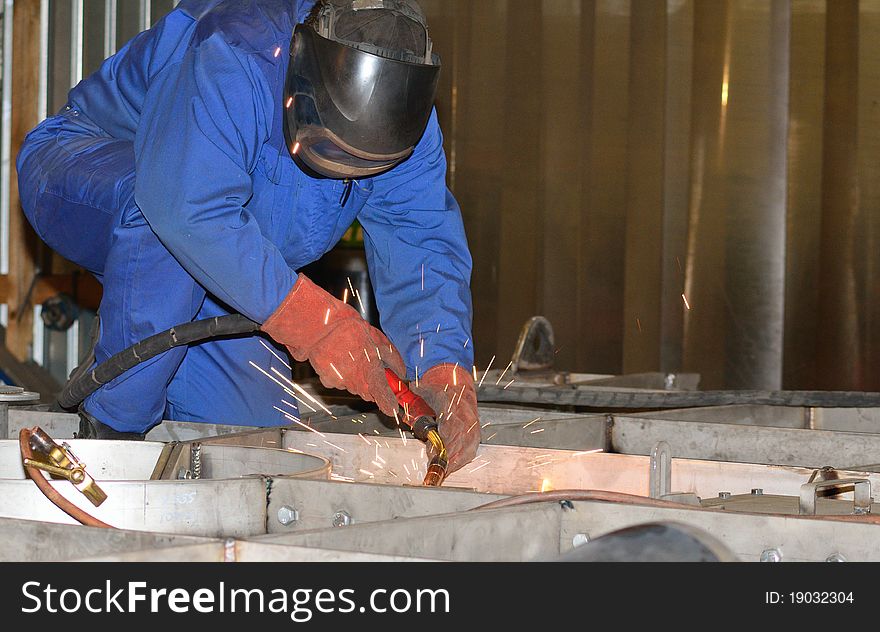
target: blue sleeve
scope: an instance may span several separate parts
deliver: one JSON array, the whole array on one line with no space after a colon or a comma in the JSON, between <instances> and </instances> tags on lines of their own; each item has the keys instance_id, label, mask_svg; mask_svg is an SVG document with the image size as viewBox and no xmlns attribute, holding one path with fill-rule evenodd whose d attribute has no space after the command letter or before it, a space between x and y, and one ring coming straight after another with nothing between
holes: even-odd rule
<instances>
[{"instance_id":1,"label":"blue sleeve","mask_svg":"<svg viewBox=\"0 0 880 632\"><path fill-rule=\"evenodd\" d=\"M383 329L402 354L406 362L410 380L441 363L457 363L469 371L473 365L472 318L472 301L470 289L472 262L458 205L446 186L446 163L442 138L435 111L432 115L427 129L411 158L391 171L373 179L373 190L359 218L364 230L367 259Z\"/></svg>"},{"instance_id":2,"label":"blue sleeve","mask_svg":"<svg viewBox=\"0 0 880 632\"><path fill-rule=\"evenodd\" d=\"M295 284L296 274L288 267L277 247L263 236L256 220L245 207L253 192L251 173L268 132L274 105L270 92L253 62L233 49L216 34L187 52L181 61L156 78L147 95L135 142L136 168L136 201L155 234L189 273L212 294L237 311L258 322L264 322Z\"/></svg>"}]
</instances>

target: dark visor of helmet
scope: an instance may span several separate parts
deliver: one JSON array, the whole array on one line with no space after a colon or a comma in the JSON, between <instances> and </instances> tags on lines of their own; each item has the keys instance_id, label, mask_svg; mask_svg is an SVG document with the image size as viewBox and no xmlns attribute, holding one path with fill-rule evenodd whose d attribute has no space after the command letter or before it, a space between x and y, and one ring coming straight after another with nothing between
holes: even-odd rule
<instances>
[{"instance_id":1,"label":"dark visor of helmet","mask_svg":"<svg viewBox=\"0 0 880 632\"><path fill-rule=\"evenodd\" d=\"M301 24L296 27L291 45L291 59L285 87L285 134L289 148L294 157L319 174L329 178L370 177L387 171L410 156L424 131L432 110L440 68L438 58L435 65L410 63L386 58L319 36L309 27Z\"/></svg>"}]
</instances>

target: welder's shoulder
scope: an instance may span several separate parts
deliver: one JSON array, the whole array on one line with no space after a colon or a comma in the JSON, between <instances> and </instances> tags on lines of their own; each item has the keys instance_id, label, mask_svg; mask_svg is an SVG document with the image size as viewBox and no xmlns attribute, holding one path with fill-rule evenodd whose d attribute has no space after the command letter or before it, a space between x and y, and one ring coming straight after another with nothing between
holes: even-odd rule
<instances>
[{"instance_id":1,"label":"welder's shoulder","mask_svg":"<svg viewBox=\"0 0 880 632\"><path fill-rule=\"evenodd\" d=\"M192 43L197 45L213 36L219 36L232 47L244 53L257 53L275 49L281 43L285 49L291 35L298 8L301 3L288 0L216 0L212 2L202 2L187 8L192 16L198 20Z\"/></svg>"}]
</instances>

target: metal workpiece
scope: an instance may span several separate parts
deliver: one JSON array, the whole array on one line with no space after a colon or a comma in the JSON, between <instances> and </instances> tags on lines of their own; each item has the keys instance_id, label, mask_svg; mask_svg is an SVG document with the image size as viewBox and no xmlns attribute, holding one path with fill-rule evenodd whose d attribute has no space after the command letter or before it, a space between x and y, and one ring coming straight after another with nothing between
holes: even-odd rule
<instances>
[{"instance_id":1,"label":"metal workpiece","mask_svg":"<svg viewBox=\"0 0 880 632\"><path fill-rule=\"evenodd\" d=\"M146 533L141 531L97 528L30 520L13 519L0 517L0 531L4 535L0 540L0 562L37 562L62 561L99 556L113 557L143 550L145 557L155 555L167 547L196 546L208 544L212 541L206 538L158 533Z\"/></svg>"},{"instance_id":2,"label":"metal workpiece","mask_svg":"<svg viewBox=\"0 0 880 632\"><path fill-rule=\"evenodd\" d=\"M632 414L627 416L672 421L683 421L773 427L871 433L880 433L880 408L865 407L847 408L830 408L748 405L732 405L655 411Z\"/></svg>"},{"instance_id":3,"label":"metal workpiece","mask_svg":"<svg viewBox=\"0 0 880 632\"><path fill-rule=\"evenodd\" d=\"M471 511L363 524L355 523L345 528L313 530L284 535L256 538L257 542L415 558L481 562L504 561L530 561L557 556L560 552L559 537L562 511L556 503L549 506L530 506L501 510Z\"/></svg>"},{"instance_id":4,"label":"metal workpiece","mask_svg":"<svg viewBox=\"0 0 880 632\"><path fill-rule=\"evenodd\" d=\"M52 481L51 485L69 501L98 519L120 529L210 537L257 535L267 533L266 481L258 477L237 479L189 481L101 481L102 487L107 494L107 500L99 507L94 507L65 481ZM45 498L31 480L2 480L0 484L0 517L65 524L79 524Z\"/></svg>"},{"instance_id":5,"label":"metal workpiece","mask_svg":"<svg viewBox=\"0 0 880 632\"><path fill-rule=\"evenodd\" d=\"M765 550L775 549L784 553L785 561L823 561L836 553L851 561L880 561L880 552L874 544L880 532L880 526L868 523L809 519L793 516L750 514L587 501L572 501L565 509L557 501L503 508L352 525L344 529L324 529L247 539L256 542L386 555L459 561L514 562L555 559L573 549L576 543L585 544L620 529L656 522L683 524L705 533L724 544L735 557L744 561L758 561Z\"/></svg>"},{"instance_id":6,"label":"metal workpiece","mask_svg":"<svg viewBox=\"0 0 880 632\"><path fill-rule=\"evenodd\" d=\"M820 467L828 465L843 469L859 469L864 465L880 462L880 433L863 433L823 430L813 430L694 421L674 421L653 418L647 415L635 416L614 415L610 428L610 451L628 454L648 454L659 441L668 441L674 457L787 466Z\"/></svg>"},{"instance_id":7,"label":"metal workpiece","mask_svg":"<svg viewBox=\"0 0 880 632\"><path fill-rule=\"evenodd\" d=\"M253 541L232 540L230 543L215 541L209 543L188 545L77 558L70 561L111 562L242 562L282 563L305 562L416 562L433 561L408 557L335 550L310 547L270 544Z\"/></svg>"},{"instance_id":8,"label":"metal workpiece","mask_svg":"<svg viewBox=\"0 0 880 632\"><path fill-rule=\"evenodd\" d=\"M284 478L277 478L272 480L272 488L269 497L269 516L279 516L277 521L269 520L268 533L284 533L327 528L333 526L345 526L343 512L358 524L465 511L507 496L449 488L429 489L419 486L403 486L356 483L343 484L327 481ZM285 524L281 518L297 517Z\"/></svg>"}]
</instances>

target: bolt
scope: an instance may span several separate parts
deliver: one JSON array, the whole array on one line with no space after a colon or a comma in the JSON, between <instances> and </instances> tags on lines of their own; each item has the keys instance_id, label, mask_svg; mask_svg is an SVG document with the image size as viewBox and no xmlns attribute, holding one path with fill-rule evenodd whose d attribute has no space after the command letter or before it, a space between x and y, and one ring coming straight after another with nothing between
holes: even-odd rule
<instances>
[{"instance_id":1,"label":"bolt","mask_svg":"<svg viewBox=\"0 0 880 632\"><path fill-rule=\"evenodd\" d=\"M297 510L289 506L285 505L280 508L277 513L277 518L280 524L284 526L287 526L299 520L299 515Z\"/></svg>"},{"instance_id":2,"label":"bolt","mask_svg":"<svg viewBox=\"0 0 880 632\"><path fill-rule=\"evenodd\" d=\"M717 495L720 499L725 500L730 499L732 495L731 492L721 492Z\"/></svg>"},{"instance_id":3,"label":"bolt","mask_svg":"<svg viewBox=\"0 0 880 632\"><path fill-rule=\"evenodd\" d=\"M577 533L573 538L572 543L574 548L577 548L589 543L590 539L588 535L583 533Z\"/></svg>"},{"instance_id":4,"label":"bolt","mask_svg":"<svg viewBox=\"0 0 880 632\"><path fill-rule=\"evenodd\" d=\"M842 554L838 552L831 555L824 561L828 562L847 562L847 559Z\"/></svg>"},{"instance_id":5,"label":"bolt","mask_svg":"<svg viewBox=\"0 0 880 632\"><path fill-rule=\"evenodd\" d=\"M783 557L781 550L777 548L767 549L763 551L760 557L760 562L781 562Z\"/></svg>"},{"instance_id":6,"label":"bolt","mask_svg":"<svg viewBox=\"0 0 880 632\"><path fill-rule=\"evenodd\" d=\"M336 512L333 518L332 525L337 528L342 527L349 526L352 522L352 518L350 514L343 510Z\"/></svg>"},{"instance_id":7,"label":"bolt","mask_svg":"<svg viewBox=\"0 0 880 632\"><path fill-rule=\"evenodd\" d=\"M751 490L751 495L756 496L762 496L764 492L762 488L756 488Z\"/></svg>"}]
</instances>

